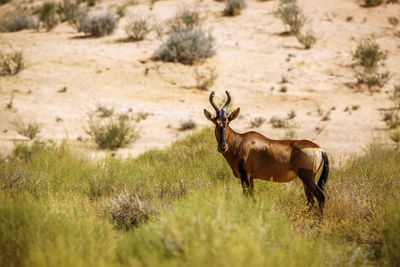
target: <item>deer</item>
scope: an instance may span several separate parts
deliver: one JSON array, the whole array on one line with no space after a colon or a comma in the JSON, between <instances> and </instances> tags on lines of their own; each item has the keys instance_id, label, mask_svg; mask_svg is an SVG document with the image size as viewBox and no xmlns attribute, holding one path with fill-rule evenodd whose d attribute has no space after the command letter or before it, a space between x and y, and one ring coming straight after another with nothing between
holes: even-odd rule
<instances>
[{"instance_id":1,"label":"deer","mask_svg":"<svg viewBox=\"0 0 400 267\"><path fill-rule=\"evenodd\" d=\"M215 117L208 111L204 108L204 114L206 118L215 124L215 135L218 145L218 150L223 156L229 165L235 177L240 178L244 195L254 197L254 179L258 179L280 183L286 183L299 178L303 184L309 210L313 208L315 202L314 198L318 201L320 213L323 214L325 199L324 186L328 178L329 170L329 162L326 152L316 144L308 140L274 140L266 137L258 132L252 131L242 133L238 133L230 127L230 123L239 116L240 106L228 115L227 110L231 100L231 94L226 90L227 100L225 104L220 110L213 100L215 93L213 90L209 97L209 101L216 113Z\"/></svg>"}]
</instances>

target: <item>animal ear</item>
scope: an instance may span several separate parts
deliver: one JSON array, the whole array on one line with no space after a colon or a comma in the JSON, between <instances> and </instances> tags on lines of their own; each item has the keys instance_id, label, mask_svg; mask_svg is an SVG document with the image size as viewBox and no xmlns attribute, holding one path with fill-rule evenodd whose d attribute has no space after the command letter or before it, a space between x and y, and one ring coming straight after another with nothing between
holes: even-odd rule
<instances>
[{"instance_id":1,"label":"animal ear","mask_svg":"<svg viewBox=\"0 0 400 267\"><path fill-rule=\"evenodd\" d=\"M240 110L240 108L238 108L230 114L228 118L229 122L235 119L236 119L239 114Z\"/></svg>"},{"instance_id":2,"label":"animal ear","mask_svg":"<svg viewBox=\"0 0 400 267\"><path fill-rule=\"evenodd\" d=\"M204 114L207 119L213 122L214 122L214 119L212 118L212 114L208 111L205 109L204 110Z\"/></svg>"}]
</instances>

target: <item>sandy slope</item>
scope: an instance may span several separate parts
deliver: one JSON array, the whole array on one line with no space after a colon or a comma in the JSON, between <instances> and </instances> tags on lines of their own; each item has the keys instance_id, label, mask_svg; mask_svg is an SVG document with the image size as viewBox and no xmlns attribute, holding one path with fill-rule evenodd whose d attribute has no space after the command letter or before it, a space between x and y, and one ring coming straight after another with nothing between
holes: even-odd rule
<instances>
[{"instance_id":1,"label":"sandy slope","mask_svg":"<svg viewBox=\"0 0 400 267\"><path fill-rule=\"evenodd\" d=\"M241 117L231 125L239 132L250 130L250 122L256 117L263 117L268 121L273 116L285 117L289 111L294 110L297 116L291 121L292 129L275 129L267 122L256 130L272 138L282 138L293 130L296 138L313 140L325 148L335 160L344 155L360 150L374 139L379 138L388 143L380 109L390 107L391 102L388 96L400 79L399 71L400 67L399 38L394 35L394 30L387 22L387 17L400 15L400 5L384 5L374 8L361 8L360 2L347 0L298 0L308 19L308 25L318 37L318 43L310 50L304 50L294 37L280 36L286 27L274 15L278 1L261 2L248 0L248 7L239 17L221 17L224 4L210 0L198 1L184 1L188 5L196 4L206 17L205 27L211 30L216 39L216 55L198 67L215 67L219 77L213 89L217 92L217 103L222 103L225 89L230 90L233 96L232 108L241 107ZM208 102L209 93L195 89L194 67L178 64L154 62L149 59L160 43L153 33L144 41L136 43L120 42L124 35L122 27L127 20L123 18L116 33L104 38L84 38L64 23L51 32L24 31L15 33L0 33L0 45L12 44L15 48L23 48L29 66L17 76L0 78L0 145L2 151L11 149L14 139L24 139L15 132L9 122L19 116L26 122L35 121L42 125L40 139L58 141L66 138L93 155L102 155L85 132L87 125L87 114L101 105L115 108L116 112L127 112L131 107L133 116L139 112L148 112L153 114L137 124L142 136L136 143L118 151L118 154L136 155L152 147L161 147L186 134L179 131L180 123L192 119L199 125L210 125L203 115L203 108L212 109ZM379 93L359 92L346 86L356 81L352 68L352 52L361 38L372 34L388 54L385 67L391 72L391 79ZM156 3L153 10L149 11L149 4L144 2L128 8L128 14L147 13L158 23L172 16L183 1L161 1ZM288 78L286 94L279 92L282 74ZM125 1L103 1L100 8L107 9ZM330 120L322 121L317 109L327 112L331 108ZM5 107L14 91L14 102L12 111ZM0 7L0 16L12 8L12 4ZM344 108L358 105L359 109L344 113ZM57 92L64 87L68 87L66 93ZM348 16L353 16L352 22L345 21ZM84 142L74 141L81 136ZM56 117L63 120L56 123Z\"/></svg>"}]
</instances>

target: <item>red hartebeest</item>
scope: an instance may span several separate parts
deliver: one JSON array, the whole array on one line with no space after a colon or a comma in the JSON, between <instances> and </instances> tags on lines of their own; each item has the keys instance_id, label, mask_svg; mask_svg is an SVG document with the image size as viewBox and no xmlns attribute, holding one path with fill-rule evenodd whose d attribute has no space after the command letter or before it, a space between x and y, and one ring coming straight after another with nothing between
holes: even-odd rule
<instances>
[{"instance_id":1,"label":"red hartebeest","mask_svg":"<svg viewBox=\"0 0 400 267\"><path fill-rule=\"evenodd\" d=\"M219 109L213 100L215 94L214 90L210 95L209 100L216 112L215 118L208 110L204 109L204 113L207 119L211 121L215 124L215 134L218 144L218 151L222 153L236 177L241 179L243 190L245 194L253 194L254 186L253 179L271 180L274 182L289 182L299 177L304 186L305 192L310 208L314 205L314 196L317 200L322 214L325 200L324 187L328 177L329 164L326 152L316 144L308 140L273 140L253 131L241 134L236 132L230 128L229 123L237 117L240 111L240 107L228 115L227 109L231 99L230 93L226 90L227 100L222 109ZM320 177L316 185L315 181L318 176Z\"/></svg>"}]
</instances>

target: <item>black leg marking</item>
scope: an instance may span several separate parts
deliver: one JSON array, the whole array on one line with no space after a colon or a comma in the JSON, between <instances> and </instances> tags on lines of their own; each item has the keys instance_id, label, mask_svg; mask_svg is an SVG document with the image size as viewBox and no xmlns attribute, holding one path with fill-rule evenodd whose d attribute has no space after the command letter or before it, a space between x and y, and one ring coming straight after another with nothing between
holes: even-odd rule
<instances>
[{"instance_id":1,"label":"black leg marking","mask_svg":"<svg viewBox=\"0 0 400 267\"><path fill-rule=\"evenodd\" d=\"M244 195L247 196L253 196L254 186L254 185L253 181L249 179L248 174L243 166L244 164L243 160L242 159L239 163L239 168L238 168L240 176L242 186Z\"/></svg>"},{"instance_id":2,"label":"black leg marking","mask_svg":"<svg viewBox=\"0 0 400 267\"><path fill-rule=\"evenodd\" d=\"M318 201L321 214L323 214L324 203L325 201L325 196L318 187L315 183L314 178L314 174L312 170L308 169L299 169L298 172L299 177L302 181L304 183L305 191L308 200L310 199L309 198L308 194L312 194ZM314 199L312 198L311 204L313 205L314 203ZM309 193L306 192L308 191Z\"/></svg>"}]
</instances>

